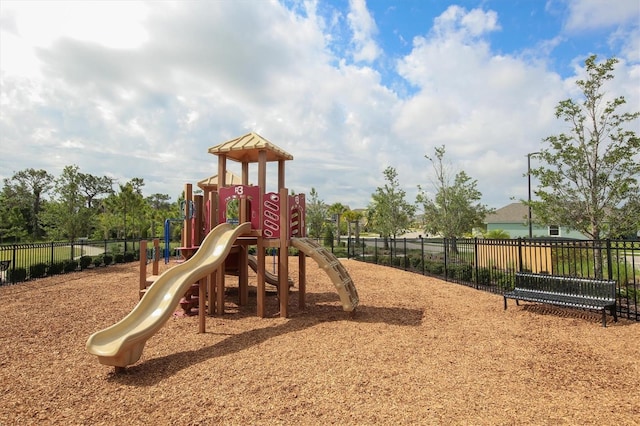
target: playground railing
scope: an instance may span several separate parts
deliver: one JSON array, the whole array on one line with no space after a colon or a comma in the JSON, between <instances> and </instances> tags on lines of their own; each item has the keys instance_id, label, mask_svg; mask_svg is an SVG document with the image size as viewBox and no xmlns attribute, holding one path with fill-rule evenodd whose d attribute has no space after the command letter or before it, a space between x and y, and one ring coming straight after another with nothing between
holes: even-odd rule
<instances>
[{"instance_id":1,"label":"playground railing","mask_svg":"<svg viewBox=\"0 0 640 426\"><path fill-rule=\"evenodd\" d=\"M8 265L7 269L1 272L0 279L0 285L18 283L48 276L79 271L91 268L106 266L119 263L132 262L139 258L139 240L122 239L112 240L94 240L80 239L76 241L0 245L0 261Z\"/></svg>"},{"instance_id":2,"label":"playground railing","mask_svg":"<svg viewBox=\"0 0 640 426\"><path fill-rule=\"evenodd\" d=\"M501 294L513 289L516 272L528 272L560 276L615 280L617 284L617 312L620 317L640 321L640 241L618 240L587 240L532 239L430 238L358 238L349 237L347 245L348 257L361 261L397 268L454 282L481 290Z\"/></svg>"}]
</instances>

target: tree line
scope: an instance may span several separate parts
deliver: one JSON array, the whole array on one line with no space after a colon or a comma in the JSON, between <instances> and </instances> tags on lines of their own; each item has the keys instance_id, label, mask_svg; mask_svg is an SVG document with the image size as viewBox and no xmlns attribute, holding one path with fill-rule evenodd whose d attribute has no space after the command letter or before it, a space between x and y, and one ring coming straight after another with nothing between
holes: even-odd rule
<instances>
[{"instance_id":1,"label":"tree line","mask_svg":"<svg viewBox=\"0 0 640 426\"><path fill-rule=\"evenodd\" d=\"M79 238L102 239L140 238L161 235L165 218L180 216L179 202L171 203L169 195L157 193L147 197L143 196L144 179L134 178L121 185L108 176L98 176L81 172L77 164L65 167L57 178L45 170L30 168L16 172L13 176L4 179L0 197L0 242L24 242L50 240L75 240Z\"/></svg>"}]
</instances>

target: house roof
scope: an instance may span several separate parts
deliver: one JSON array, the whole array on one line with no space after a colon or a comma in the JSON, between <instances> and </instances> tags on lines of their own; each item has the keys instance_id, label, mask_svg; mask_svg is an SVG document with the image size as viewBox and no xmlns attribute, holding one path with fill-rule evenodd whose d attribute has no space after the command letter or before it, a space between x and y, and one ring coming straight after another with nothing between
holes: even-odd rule
<instances>
[{"instance_id":1,"label":"house roof","mask_svg":"<svg viewBox=\"0 0 640 426\"><path fill-rule=\"evenodd\" d=\"M514 202L496 210L495 213L487 215L484 222L488 224L497 223L526 223L528 216L528 206L520 202Z\"/></svg>"},{"instance_id":2,"label":"house roof","mask_svg":"<svg viewBox=\"0 0 640 426\"><path fill-rule=\"evenodd\" d=\"M293 160L293 156L270 142L266 139L256 133L252 132L207 149L210 154L224 154L228 158L240 162L254 163L258 162L258 155L260 151L266 151L266 161Z\"/></svg>"}]
</instances>

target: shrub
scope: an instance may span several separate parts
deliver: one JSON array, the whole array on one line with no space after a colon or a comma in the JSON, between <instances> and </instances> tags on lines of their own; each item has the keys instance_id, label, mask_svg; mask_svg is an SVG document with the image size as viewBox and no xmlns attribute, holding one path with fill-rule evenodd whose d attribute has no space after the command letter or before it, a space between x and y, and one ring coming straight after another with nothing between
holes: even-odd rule
<instances>
[{"instance_id":1,"label":"shrub","mask_svg":"<svg viewBox=\"0 0 640 426\"><path fill-rule=\"evenodd\" d=\"M340 248L336 247L333 251L334 256L338 258L346 258L348 254L346 248Z\"/></svg>"},{"instance_id":2,"label":"shrub","mask_svg":"<svg viewBox=\"0 0 640 426\"><path fill-rule=\"evenodd\" d=\"M64 263L62 262L53 262L49 267L47 271L49 276L54 275L61 274L64 270Z\"/></svg>"},{"instance_id":3,"label":"shrub","mask_svg":"<svg viewBox=\"0 0 640 426\"><path fill-rule=\"evenodd\" d=\"M26 281L27 276L27 272L26 268L20 267L16 268L7 270L7 280L12 283L14 283Z\"/></svg>"},{"instance_id":4,"label":"shrub","mask_svg":"<svg viewBox=\"0 0 640 426\"><path fill-rule=\"evenodd\" d=\"M102 265L103 261L103 256L94 256L92 262L95 267L98 267Z\"/></svg>"},{"instance_id":5,"label":"shrub","mask_svg":"<svg viewBox=\"0 0 640 426\"><path fill-rule=\"evenodd\" d=\"M136 260L136 256L134 252L125 252L123 256L124 262L132 262Z\"/></svg>"},{"instance_id":6,"label":"shrub","mask_svg":"<svg viewBox=\"0 0 640 426\"><path fill-rule=\"evenodd\" d=\"M391 261L389 256L382 256L378 257L378 263L379 265L388 266L391 264Z\"/></svg>"},{"instance_id":7,"label":"shrub","mask_svg":"<svg viewBox=\"0 0 640 426\"><path fill-rule=\"evenodd\" d=\"M119 254L115 254L114 259L115 263L124 263L124 254L118 253Z\"/></svg>"},{"instance_id":8,"label":"shrub","mask_svg":"<svg viewBox=\"0 0 640 426\"><path fill-rule=\"evenodd\" d=\"M420 256L416 256L414 257L410 257L409 260L411 267L412 268L415 270L421 270L422 268L422 259Z\"/></svg>"},{"instance_id":9,"label":"shrub","mask_svg":"<svg viewBox=\"0 0 640 426\"><path fill-rule=\"evenodd\" d=\"M444 273L444 263L441 262L427 261L425 263L425 268L428 273L435 275L443 275Z\"/></svg>"},{"instance_id":10,"label":"shrub","mask_svg":"<svg viewBox=\"0 0 640 426\"><path fill-rule=\"evenodd\" d=\"M32 278L40 278L45 276L47 272L47 264L45 263L36 263L38 264L31 265L29 269L31 279Z\"/></svg>"},{"instance_id":11,"label":"shrub","mask_svg":"<svg viewBox=\"0 0 640 426\"><path fill-rule=\"evenodd\" d=\"M476 279L477 279L477 283L483 285L490 285L491 283L491 273L489 269L490 268L483 267L478 269Z\"/></svg>"},{"instance_id":12,"label":"shrub","mask_svg":"<svg viewBox=\"0 0 640 426\"><path fill-rule=\"evenodd\" d=\"M106 254L103 257L103 262L105 266L108 265L112 264L113 260L113 256Z\"/></svg>"},{"instance_id":13,"label":"shrub","mask_svg":"<svg viewBox=\"0 0 640 426\"><path fill-rule=\"evenodd\" d=\"M293 247L289 247L289 248L288 252L289 256L299 256L299 250Z\"/></svg>"},{"instance_id":14,"label":"shrub","mask_svg":"<svg viewBox=\"0 0 640 426\"><path fill-rule=\"evenodd\" d=\"M635 288L630 285L625 286L620 286L620 299L627 301L628 299L629 304L634 305L640 302L640 290Z\"/></svg>"},{"instance_id":15,"label":"shrub","mask_svg":"<svg viewBox=\"0 0 640 426\"><path fill-rule=\"evenodd\" d=\"M77 262L74 260L65 260L63 263L63 271L66 273L72 272L76 271L76 270L78 266Z\"/></svg>"},{"instance_id":16,"label":"shrub","mask_svg":"<svg viewBox=\"0 0 640 426\"><path fill-rule=\"evenodd\" d=\"M334 236L333 231L331 227L327 227L325 232L323 244L328 247L332 247L333 245Z\"/></svg>"},{"instance_id":17,"label":"shrub","mask_svg":"<svg viewBox=\"0 0 640 426\"><path fill-rule=\"evenodd\" d=\"M468 282L472 281L473 274L473 270L471 265L465 264L461 264L457 265L453 265L448 268L448 276L455 279L462 281Z\"/></svg>"},{"instance_id":18,"label":"shrub","mask_svg":"<svg viewBox=\"0 0 640 426\"><path fill-rule=\"evenodd\" d=\"M90 256L82 256L80 259L80 267L81 269L85 269L89 267L92 263L93 262L93 258Z\"/></svg>"},{"instance_id":19,"label":"shrub","mask_svg":"<svg viewBox=\"0 0 640 426\"><path fill-rule=\"evenodd\" d=\"M502 272L497 272L494 276L494 280L496 284L501 290L505 291L509 291L513 289L515 285L515 279L513 275Z\"/></svg>"}]
</instances>

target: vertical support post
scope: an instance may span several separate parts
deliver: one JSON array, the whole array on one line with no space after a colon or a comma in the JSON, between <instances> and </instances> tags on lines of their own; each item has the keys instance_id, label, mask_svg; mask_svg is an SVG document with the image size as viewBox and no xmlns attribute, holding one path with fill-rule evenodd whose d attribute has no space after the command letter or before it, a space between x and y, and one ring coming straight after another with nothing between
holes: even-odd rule
<instances>
[{"instance_id":1,"label":"vertical support post","mask_svg":"<svg viewBox=\"0 0 640 426\"><path fill-rule=\"evenodd\" d=\"M159 256L160 258L159 249L159 240L160 239L156 238L153 241L153 249L154 251L152 269L152 275L158 275L159 273Z\"/></svg>"},{"instance_id":2,"label":"vertical support post","mask_svg":"<svg viewBox=\"0 0 640 426\"><path fill-rule=\"evenodd\" d=\"M239 280L238 278L239 286L239 305L242 306L248 303L248 260L248 250L247 246L243 245L238 245L238 260Z\"/></svg>"},{"instance_id":3,"label":"vertical support post","mask_svg":"<svg viewBox=\"0 0 640 426\"><path fill-rule=\"evenodd\" d=\"M286 188L279 188L280 208L280 246L278 260L279 264L278 268L279 284L280 317L285 318L288 316L289 286L288 285L288 255L289 233L289 217L288 192Z\"/></svg>"},{"instance_id":4,"label":"vertical support post","mask_svg":"<svg viewBox=\"0 0 640 426\"><path fill-rule=\"evenodd\" d=\"M140 240L139 251L140 254L139 259L139 298L141 299L143 295L143 292L146 288L146 267L147 253L146 255L147 247L147 240Z\"/></svg>"},{"instance_id":5,"label":"vertical support post","mask_svg":"<svg viewBox=\"0 0 640 426\"><path fill-rule=\"evenodd\" d=\"M192 224L190 215L191 205L193 201L192 192L192 184L188 183L185 186L185 193L184 218L184 223L182 239L182 247L192 247L192 243L191 239L192 235Z\"/></svg>"},{"instance_id":6,"label":"vertical support post","mask_svg":"<svg viewBox=\"0 0 640 426\"><path fill-rule=\"evenodd\" d=\"M300 250L298 252L299 276L299 299L298 303L299 305L299 309L304 309L305 307L306 280L306 257L305 253Z\"/></svg>"},{"instance_id":7,"label":"vertical support post","mask_svg":"<svg viewBox=\"0 0 640 426\"><path fill-rule=\"evenodd\" d=\"M285 188L285 160L279 160L278 163L278 190ZM285 194L286 198L288 194Z\"/></svg>"},{"instance_id":8,"label":"vertical support post","mask_svg":"<svg viewBox=\"0 0 640 426\"><path fill-rule=\"evenodd\" d=\"M251 221L251 217L250 212L248 206L248 200L243 198L239 200L239 223L248 222L246 221ZM242 185L249 185L249 162L242 162L242 175L241 177ZM257 200L253 200L253 204L259 201Z\"/></svg>"},{"instance_id":9,"label":"vertical support post","mask_svg":"<svg viewBox=\"0 0 640 426\"><path fill-rule=\"evenodd\" d=\"M218 163L217 188L218 194L216 208L217 206L218 213L216 217L215 223L218 224L218 219L221 215L220 210L222 209L226 209L226 202L219 197L220 189L227 186L226 181L226 155L222 154L218 154ZM212 229L214 228L212 224Z\"/></svg>"},{"instance_id":10,"label":"vertical support post","mask_svg":"<svg viewBox=\"0 0 640 426\"><path fill-rule=\"evenodd\" d=\"M206 305L206 300L205 302L206 294L206 286L207 278L205 277L198 280L199 293L198 306L199 328L199 333L206 333L206 311L205 313Z\"/></svg>"},{"instance_id":11,"label":"vertical support post","mask_svg":"<svg viewBox=\"0 0 640 426\"><path fill-rule=\"evenodd\" d=\"M264 238L260 228L257 240L257 252L258 257L257 262L257 313L260 318L265 318L266 312L265 266L266 258L265 251ZM264 210L264 194L266 190L266 173L267 151L263 149L258 152L258 182L259 190L258 211L259 223L262 223Z\"/></svg>"},{"instance_id":12,"label":"vertical support post","mask_svg":"<svg viewBox=\"0 0 640 426\"><path fill-rule=\"evenodd\" d=\"M208 310L208 314L212 316L216 314L216 279L217 271L215 271L209 275L207 279L208 292L207 296Z\"/></svg>"},{"instance_id":13,"label":"vertical support post","mask_svg":"<svg viewBox=\"0 0 640 426\"><path fill-rule=\"evenodd\" d=\"M260 235L257 239L257 316L261 318L265 318L266 302L265 277L265 264L266 258L265 253L264 240Z\"/></svg>"},{"instance_id":14,"label":"vertical support post","mask_svg":"<svg viewBox=\"0 0 640 426\"><path fill-rule=\"evenodd\" d=\"M193 235L192 246L199 246L203 239L204 213L204 199L203 195L194 195L194 206L195 220L193 221L195 229L192 231Z\"/></svg>"},{"instance_id":15,"label":"vertical support post","mask_svg":"<svg viewBox=\"0 0 640 426\"><path fill-rule=\"evenodd\" d=\"M222 265L215 271L216 293L216 311L217 315L222 316L224 313L224 308L225 300L224 302L225 290L225 276L224 265Z\"/></svg>"},{"instance_id":16,"label":"vertical support post","mask_svg":"<svg viewBox=\"0 0 640 426\"><path fill-rule=\"evenodd\" d=\"M209 222L210 226L208 232L212 230L217 226L218 222L218 193L213 191L208 192L209 210Z\"/></svg>"}]
</instances>

